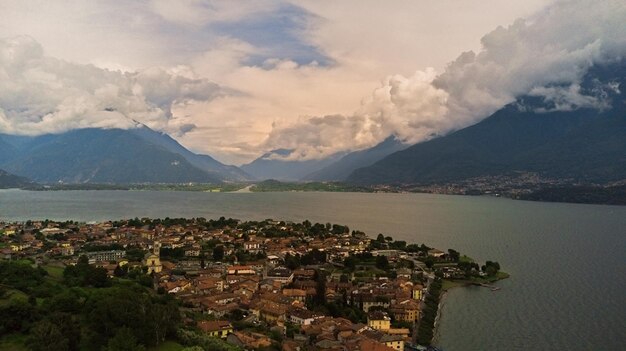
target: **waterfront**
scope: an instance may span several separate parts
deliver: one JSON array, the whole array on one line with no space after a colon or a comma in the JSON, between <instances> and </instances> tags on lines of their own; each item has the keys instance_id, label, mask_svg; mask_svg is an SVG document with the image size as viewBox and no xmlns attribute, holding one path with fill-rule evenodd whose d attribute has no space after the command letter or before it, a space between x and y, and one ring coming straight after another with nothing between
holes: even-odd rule
<instances>
[{"instance_id":1,"label":"waterfront","mask_svg":"<svg viewBox=\"0 0 626 351\"><path fill-rule=\"evenodd\" d=\"M525 202L491 197L467 197L414 194L310 193L231 193L91 191L38 192L0 190L0 220L53 219L70 219L90 221L135 217L186 217L201 216L212 219L222 216L244 219L276 218L297 221L308 219L312 221L342 223L361 230L374 237L380 232L400 240L427 244L441 249L454 248L479 260L492 259L499 261L503 270L513 275L510 279L497 283L502 289L496 292L477 287L453 289L445 298L438 342L445 350L517 350L526 349L613 350L622 349L626 343L626 334L624 330L626 298L623 292L626 287L623 263L626 251L626 207Z\"/></svg>"}]
</instances>

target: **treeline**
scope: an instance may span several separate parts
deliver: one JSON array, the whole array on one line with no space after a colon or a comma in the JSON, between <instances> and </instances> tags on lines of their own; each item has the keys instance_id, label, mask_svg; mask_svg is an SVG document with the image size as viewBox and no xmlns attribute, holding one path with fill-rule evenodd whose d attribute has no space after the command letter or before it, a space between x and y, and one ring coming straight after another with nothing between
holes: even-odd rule
<instances>
[{"instance_id":1,"label":"treeline","mask_svg":"<svg viewBox=\"0 0 626 351\"><path fill-rule=\"evenodd\" d=\"M251 187L250 191L257 192L273 192L296 191L312 191L335 192L373 192L373 189L365 187L339 182L304 182L300 183L296 182L283 182L275 180L266 180Z\"/></svg>"},{"instance_id":2,"label":"treeline","mask_svg":"<svg viewBox=\"0 0 626 351\"><path fill-rule=\"evenodd\" d=\"M170 295L159 295L133 281L115 281L107 277L105 269L89 266L84 258L75 266L69 266L64 270L61 282L52 278L41 268L34 268L27 262L0 262L0 337L10 334L27 335L26 346L33 351L53 350L57 351L86 350L141 350L145 347L155 346L170 338L176 338L177 329L182 325L177 303Z\"/></svg>"},{"instance_id":3,"label":"treeline","mask_svg":"<svg viewBox=\"0 0 626 351\"><path fill-rule=\"evenodd\" d=\"M425 307L422 314L417 332L417 342L421 345L430 345L434 334L434 328L440 300L442 285L442 281L440 278L436 278L431 284L429 288L428 293L425 299Z\"/></svg>"}]
</instances>

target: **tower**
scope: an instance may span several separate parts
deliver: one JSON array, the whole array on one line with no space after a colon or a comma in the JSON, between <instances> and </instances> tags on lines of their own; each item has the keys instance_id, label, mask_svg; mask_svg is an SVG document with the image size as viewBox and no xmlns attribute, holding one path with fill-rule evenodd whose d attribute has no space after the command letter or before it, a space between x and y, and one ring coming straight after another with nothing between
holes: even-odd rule
<instances>
[{"instance_id":1,"label":"tower","mask_svg":"<svg viewBox=\"0 0 626 351\"><path fill-rule=\"evenodd\" d=\"M153 244L153 254L159 256L160 256L160 252L161 244L159 241L154 241Z\"/></svg>"}]
</instances>

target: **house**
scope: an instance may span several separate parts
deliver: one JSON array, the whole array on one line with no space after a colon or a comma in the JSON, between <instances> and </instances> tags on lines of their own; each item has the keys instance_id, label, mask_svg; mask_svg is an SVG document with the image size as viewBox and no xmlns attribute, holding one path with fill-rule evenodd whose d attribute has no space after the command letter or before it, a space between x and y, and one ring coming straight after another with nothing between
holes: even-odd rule
<instances>
[{"instance_id":1,"label":"house","mask_svg":"<svg viewBox=\"0 0 626 351\"><path fill-rule=\"evenodd\" d=\"M305 301L306 297L306 291L301 289L283 289L282 291L283 295L298 301L303 302Z\"/></svg>"},{"instance_id":2,"label":"house","mask_svg":"<svg viewBox=\"0 0 626 351\"><path fill-rule=\"evenodd\" d=\"M363 338L365 339L360 339L357 344L357 348L353 349L355 350L366 351L364 350L371 351L393 351L397 350L384 344L378 342L371 339Z\"/></svg>"},{"instance_id":3,"label":"house","mask_svg":"<svg viewBox=\"0 0 626 351\"><path fill-rule=\"evenodd\" d=\"M227 338L228 334L233 332L233 327L229 321L218 320L216 321L199 321L197 324L198 328L208 335L213 337L217 337L225 339Z\"/></svg>"},{"instance_id":4,"label":"house","mask_svg":"<svg viewBox=\"0 0 626 351\"><path fill-rule=\"evenodd\" d=\"M292 308L289 313L289 321L294 324L299 325L310 325L315 319L317 316L312 311L301 308Z\"/></svg>"},{"instance_id":5,"label":"house","mask_svg":"<svg viewBox=\"0 0 626 351\"><path fill-rule=\"evenodd\" d=\"M243 243L244 250L252 253L256 253L260 251L262 251L262 245L260 242L256 241L248 241Z\"/></svg>"},{"instance_id":6,"label":"house","mask_svg":"<svg viewBox=\"0 0 626 351\"><path fill-rule=\"evenodd\" d=\"M241 348L246 349L257 349L271 346L271 339L263 334L257 333L248 332L240 331L235 331L228 335L226 341L230 344L235 345Z\"/></svg>"},{"instance_id":7,"label":"house","mask_svg":"<svg viewBox=\"0 0 626 351\"><path fill-rule=\"evenodd\" d=\"M371 329L385 331L390 329L391 325L391 319L386 312L378 311L368 312L368 327L373 328Z\"/></svg>"},{"instance_id":8,"label":"house","mask_svg":"<svg viewBox=\"0 0 626 351\"><path fill-rule=\"evenodd\" d=\"M432 249L428 250L428 256L430 256L436 258L440 258L444 256L446 254L442 251L437 249Z\"/></svg>"},{"instance_id":9,"label":"house","mask_svg":"<svg viewBox=\"0 0 626 351\"><path fill-rule=\"evenodd\" d=\"M312 280L315 278L316 272L314 269L298 269L294 271L294 279L297 280Z\"/></svg>"},{"instance_id":10,"label":"house","mask_svg":"<svg viewBox=\"0 0 626 351\"><path fill-rule=\"evenodd\" d=\"M400 335L390 335L377 330L367 330L360 334L379 343L384 345L397 351L404 351L404 337Z\"/></svg>"},{"instance_id":11,"label":"house","mask_svg":"<svg viewBox=\"0 0 626 351\"><path fill-rule=\"evenodd\" d=\"M191 283L189 281L182 279L184 280L179 280L175 281L167 282L161 285L165 290L167 293L174 294L187 290L191 287Z\"/></svg>"},{"instance_id":12,"label":"house","mask_svg":"<svg viewBox=\"0 0 626 351\"><path fill-rule=\"evenodd\" d=\"M420 311L419 302L412 300L407 300L390 306L389 311L395 320L399 321L412 322L419 320L420 315Z\"/></svg>"},{"instance_id":13,"label":"house","mask_svg":"<svg viewBox=\"0 0 626 351\"><path fill-rule=\"evenodd\" d=\"M234 265L229 267L228 266L227 273L229 275L251 275L255 274L255 271L250 266Z\"/></svg>"},{"instance_id":14,"label":"house","mask_svg":"<svg viewBox=\"0 0 626 351\"><path fill-rule=\"evenodd\" d=\"M279 282L282 284L288 284L292 282L294 277L293 272L289 269L285 267L279 266L268 271L265 278L274 281Z\"/></svg>"}]
</instances>

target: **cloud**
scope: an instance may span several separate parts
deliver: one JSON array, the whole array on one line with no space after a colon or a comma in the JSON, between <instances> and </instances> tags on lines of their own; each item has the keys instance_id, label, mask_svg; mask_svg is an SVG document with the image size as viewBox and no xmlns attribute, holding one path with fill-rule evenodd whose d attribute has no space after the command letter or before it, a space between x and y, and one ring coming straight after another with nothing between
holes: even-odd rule
<instances>
[{"instance_id":1,"label":"cloud","mask_svg":"<svg viewBox=\"0 0 626 351\"><path fill-rule=\"evenodd\" d=\"M559 109L571 109L583 107L606 108L606 103L594 96L581 95L580 85L583 75L593 65L624 57L626 50L626 5L621 1L601 1L578 0L557 2L525 20L520 19L506 27L499 27L485 35L481 40L482 48L477 53L470 51L461 54L437 76L432 68L417 72L411 76L395 75L387 77L368 99L364 100L357 112L344 116L313 117L288 124L277 124L266 141L266 148L286 147L295 149L301 158L321 158L342 150L352 150L372 146L394 133L409 143L420 142L474 124L524 94L542 96Z\"/></svg>"},{"instance_id":2,"label":"cloud","mask_svg":"<svg viewBox=\"0 0 626 351\"><path fill-rule=\"evenodd\" d=\"M190 77L193 73L188 71L183 75L180 67L169 72L159 68L153 68L132 72L109 71L90 65L75 64L45 56L42 46L29 36L0 39L0 132L14 134L29 134L58 133L73 129L92 127L103 128L130 128L142 123L152 128L174 134L181 135L193 129L193 122L173 115L172 108L199 100L203 101L212 99L220 94L219 86L207 80Z\"/></svg>"}]
</instances>

